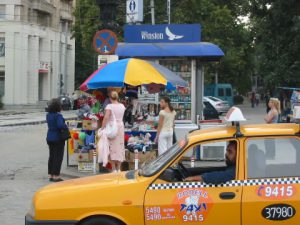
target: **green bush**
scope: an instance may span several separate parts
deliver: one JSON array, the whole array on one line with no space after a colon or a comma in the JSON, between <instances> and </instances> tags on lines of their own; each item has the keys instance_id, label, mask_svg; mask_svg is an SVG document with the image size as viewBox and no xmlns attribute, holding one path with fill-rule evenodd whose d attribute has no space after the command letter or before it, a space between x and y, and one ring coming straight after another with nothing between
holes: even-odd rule
<instances>
[{"instance_id":1,"label":"green bush","mask_svg":"<svg viewBox=\"0 0 300 225\"><path fill-rule=\"evenodd\" d=\"M235 95L233 100L235 105L243 104L244 99L243 96L239 95L236 95L236 97Z\"/></svg>"}]
</instances>

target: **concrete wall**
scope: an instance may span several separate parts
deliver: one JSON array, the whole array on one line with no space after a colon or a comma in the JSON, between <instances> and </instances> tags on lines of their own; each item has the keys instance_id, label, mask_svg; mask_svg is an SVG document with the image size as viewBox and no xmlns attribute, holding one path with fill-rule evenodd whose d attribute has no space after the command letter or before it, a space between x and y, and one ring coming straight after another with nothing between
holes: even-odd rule
<instances>
[{"instance_id":1,"label":"concrete wall","mask_svg":"<svg viewBox=\"0 0 300 225\"><path fill-rule=\"evenodd\" d=\"M22 4L23 13L30 12L30 1L20 0L6 1L0 0L0 4L6 4L6 19L0 19L0 38L2 34L5 38L5 57L0 57L0 69L5 70L5 94L3 98L4 103L8 105L16 105L37 104L41 101L48 100L59 95L61 91L71 94L74 90L74 85L75 49L75 41L70 39L71 35L69 25L67 32L60 31L61 23L70 25L71 21L65 20L60 20L59 11L60 13L59 3L56 9L53 5L54 12L52 16L53 23L47 27L37 24L28 18L31 16L26 14L17 15L20 11L20 7L13 4ZM64 79L64 87L60 91L59 81L61 73ZM41 62L48 63L48 70L41 70Z\"/></svg>"}]
</instances>

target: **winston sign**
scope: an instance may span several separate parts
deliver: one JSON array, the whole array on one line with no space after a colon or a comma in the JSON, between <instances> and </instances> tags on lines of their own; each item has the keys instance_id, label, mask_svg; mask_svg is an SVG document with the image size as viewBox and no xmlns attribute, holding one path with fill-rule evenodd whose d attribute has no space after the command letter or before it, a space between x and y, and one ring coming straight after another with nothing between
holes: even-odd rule
<instances>
[{"instance_id":1,"label":"winston sign","mask_svg":"<svg viewBox=\"0 0 300 225\"><path fill-rule=\"evenodd\" d=\"M162 24L160 25L125 25L125 42L130 43L151 43L155 42L159 43L166 42L172 43L177 42L201 42L201 28L199 24Z\"/></svg>"}]
</instances>

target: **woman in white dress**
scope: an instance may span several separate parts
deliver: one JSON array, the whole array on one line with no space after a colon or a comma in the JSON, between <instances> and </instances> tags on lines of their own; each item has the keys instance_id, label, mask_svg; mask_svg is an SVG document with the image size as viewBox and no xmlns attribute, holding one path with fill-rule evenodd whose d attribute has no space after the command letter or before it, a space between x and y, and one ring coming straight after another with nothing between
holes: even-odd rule
<instances>
[{"instance_id":1,"label":"woman in white dress","mask_svg":"<svg viewBox=\"0 0 300 225\"><path fill-rule=\"evenodd\" d=\"M174 109L171 105L170 98L168 97L163 97L160 102L161 112L160 110L159 117L158 128L157 132L156 141L158 144L158 154L160 155L167 151L172 145L173 144L173 140L174 124L176 113Z\"/></svg>"},{"instance_id":2,"label":"woman in white dress","mask_svg":"<svg viewBox=\"0 0 300 225\"><path fill-rule=\"evenodd\" d=\"M123 118L125 110L125 106L118 101L119 97L117 92L113 90L110 94L110 99L111 103L106 106L105 110L105 114L102 125L102 128L105 128L107 123L113 120L113 117L112 113L114 114L117 122L118 130L117 136L114 138L109 140L110 159L112 163L112 168L114 172L120 172L120 168L121 164L125 159L125 155L124 134L124 127Z\"/></svg>"}]
</instances>

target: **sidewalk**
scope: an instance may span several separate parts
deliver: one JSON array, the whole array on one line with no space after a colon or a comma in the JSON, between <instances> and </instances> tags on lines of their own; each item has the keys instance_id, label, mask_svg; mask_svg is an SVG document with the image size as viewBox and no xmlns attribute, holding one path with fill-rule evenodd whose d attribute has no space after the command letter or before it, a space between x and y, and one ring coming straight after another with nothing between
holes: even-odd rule
<instances>
[{"instance_id":1,"label":"sidewalk","mask_svg":"<svg viewBox=\"0 0 300 225\"><path fill-rule=\"evenodd\" d=\"M34 110L30 109L32 110L0 110L0 127L17 126L30 125L34 125L46 123L46 112L44 111L38 110ZM77 118L76 113L76 111L62 111L64 118L68 120Z\"/></svg>"}]
</instances>

